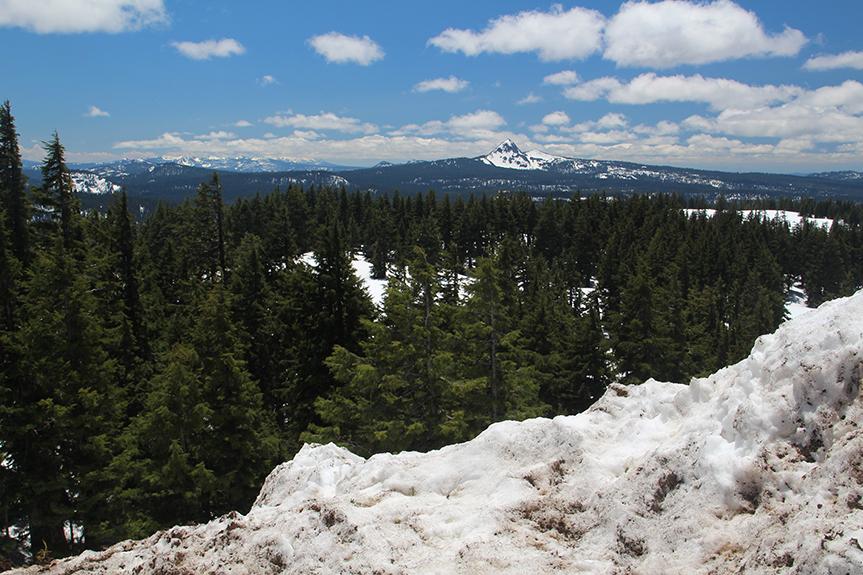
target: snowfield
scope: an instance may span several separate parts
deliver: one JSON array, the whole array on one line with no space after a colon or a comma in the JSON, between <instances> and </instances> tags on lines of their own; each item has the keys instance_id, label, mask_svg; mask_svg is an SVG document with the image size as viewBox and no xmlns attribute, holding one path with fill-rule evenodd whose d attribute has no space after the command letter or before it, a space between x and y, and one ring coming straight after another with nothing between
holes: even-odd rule
<instances>
[{"instance_id":1,"label":"snowfield","mask_svg":"<svg viewBox=\"0 0 863 575\"><path fill-rule=\"evenodd\" d=\"M651 381L632 387L613 385L588 412L574 416L494 424L473 441L426 453L383 454L364 459L334 445L308 445L269 475L254 506L247 514L233 513L204 525L176 527L139 542L127 541L101 552L90 552L29 573L196 574L328 574L332 573L435 574L643 573L648 574L772 573L856 574L863 572L863 405L859 388L863 358L863 290L852 297L830 302L783 324L776 333L759 338L748 359L688 385Z\"/></svg>"}]
</instances>

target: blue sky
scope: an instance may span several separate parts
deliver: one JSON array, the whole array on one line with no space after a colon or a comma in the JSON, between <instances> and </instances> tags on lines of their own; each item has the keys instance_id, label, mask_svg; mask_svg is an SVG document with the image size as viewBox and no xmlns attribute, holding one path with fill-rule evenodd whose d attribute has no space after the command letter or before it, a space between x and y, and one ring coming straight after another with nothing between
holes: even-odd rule
<instances>
[{"instance_id":1,"label":"blue sky","mask_svg":"<svg viewBox=\"0 0 863 575\"><path fill-rule=\"evenodd\" d=\"M39 161L45 156L40 144L57 130L70 162L107 161L120 158L181 154L310 158L353 166L484 154L509 137L522 148L581 158L611 159L699 168L793 173L863 168L863 3L856 0L746 0L631 2L532 3L512 0L412 2L391 0L239 1L111 0L0 0L0 50L7 55L0 76L0 100L10 100L24 158Z\"/></svg>"}]
</instances>

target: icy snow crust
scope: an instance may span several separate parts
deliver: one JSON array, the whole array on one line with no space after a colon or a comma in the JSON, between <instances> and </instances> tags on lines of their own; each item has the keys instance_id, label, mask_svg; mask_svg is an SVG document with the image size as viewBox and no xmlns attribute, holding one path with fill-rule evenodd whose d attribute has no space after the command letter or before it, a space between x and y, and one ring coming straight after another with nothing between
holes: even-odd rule
<instances>
[{"instance_id":1,"label":"icy snow crust","mask_svg":"<svg viewBox=\"0 0 863 575\"><path fill-rule=\"evenodd\" d=\"M860 383L863 354L863 294L835 301L784 324L775 334L759 338L747 360L687 385L650 381L634 387L612 386L588 412L574 416L494 424L473 441L426 453L381 454L365 459L334 445L309 445L270 474L249 514L224 516L205 525L177 527L139 542L126 542L56 564L47 573L288 573L531 574L556 572L701 574L716 573L861 573L863 566L863 442Z\"/></svg>"}]
</instances>

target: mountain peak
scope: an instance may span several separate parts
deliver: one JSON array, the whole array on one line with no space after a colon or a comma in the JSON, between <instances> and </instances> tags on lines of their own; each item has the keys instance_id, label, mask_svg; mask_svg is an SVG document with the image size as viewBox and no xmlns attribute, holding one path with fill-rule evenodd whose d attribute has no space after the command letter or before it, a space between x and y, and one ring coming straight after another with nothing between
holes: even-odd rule
<instances>
[{"instance_id":1,"label":"mountain peak","mask_svg":"<svg viewBox=\"0 0 863 575\"><path fill-rule=\"evenodd\" d=\"M497 154L521 154L521 151L516 144L512 139L508 139L503 142L493 151L488 155Z\"/></svg>"},{"instance_id":2,"label":"mountain peak","mask_svg":"<svg viewBox=\"0 0 863 575\"><path fill-rule=\"evenodd\" d=\"M533 164L528 156L521 151L512 139L508 139L503 142L494 150L480 159L485 163L499 167L515 169L538 169Z\"/></svg>"}]
</instances>

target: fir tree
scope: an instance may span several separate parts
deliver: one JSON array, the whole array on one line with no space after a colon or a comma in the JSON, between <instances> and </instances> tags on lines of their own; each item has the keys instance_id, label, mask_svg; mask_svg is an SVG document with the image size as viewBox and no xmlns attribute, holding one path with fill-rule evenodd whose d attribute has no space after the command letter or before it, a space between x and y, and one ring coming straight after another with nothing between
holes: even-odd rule
<instances>
[{"instance_id":1,"label":"fir tree","mask_svg":"<svg viewBox=\"0 0 863 575\"><path fill-rule=\"evenodd\" d=\"M445 304L440 303L437 271L418 247L408 268L391 279L385 298L381 320L365 323L371 337L362 345L362 356L338 345L326 362L336 379L344 384L328 396L318 399L316 407L326 425L312 427L303 440L334 440L369 453L384 451L425 450L440 447L449 442L467 439L463 410L458 401L453 401L456 391L451 389L456 378L446 325L449 317Z\"/></svg>"},{"instance_id":2,"label":"fir tree","mask_svg":"<svg viewBox=\"0 0 863 575\"><path fill-rule=\"evenodd\" d=\"M5 227L10 237L10 252L25 268L29 262L30 232L27 222L30 218L30 209L27 194L26 178L23 174L17 134L8 99L0 108L0 210L5 212Z\"/></svg>"}]
</instances>

